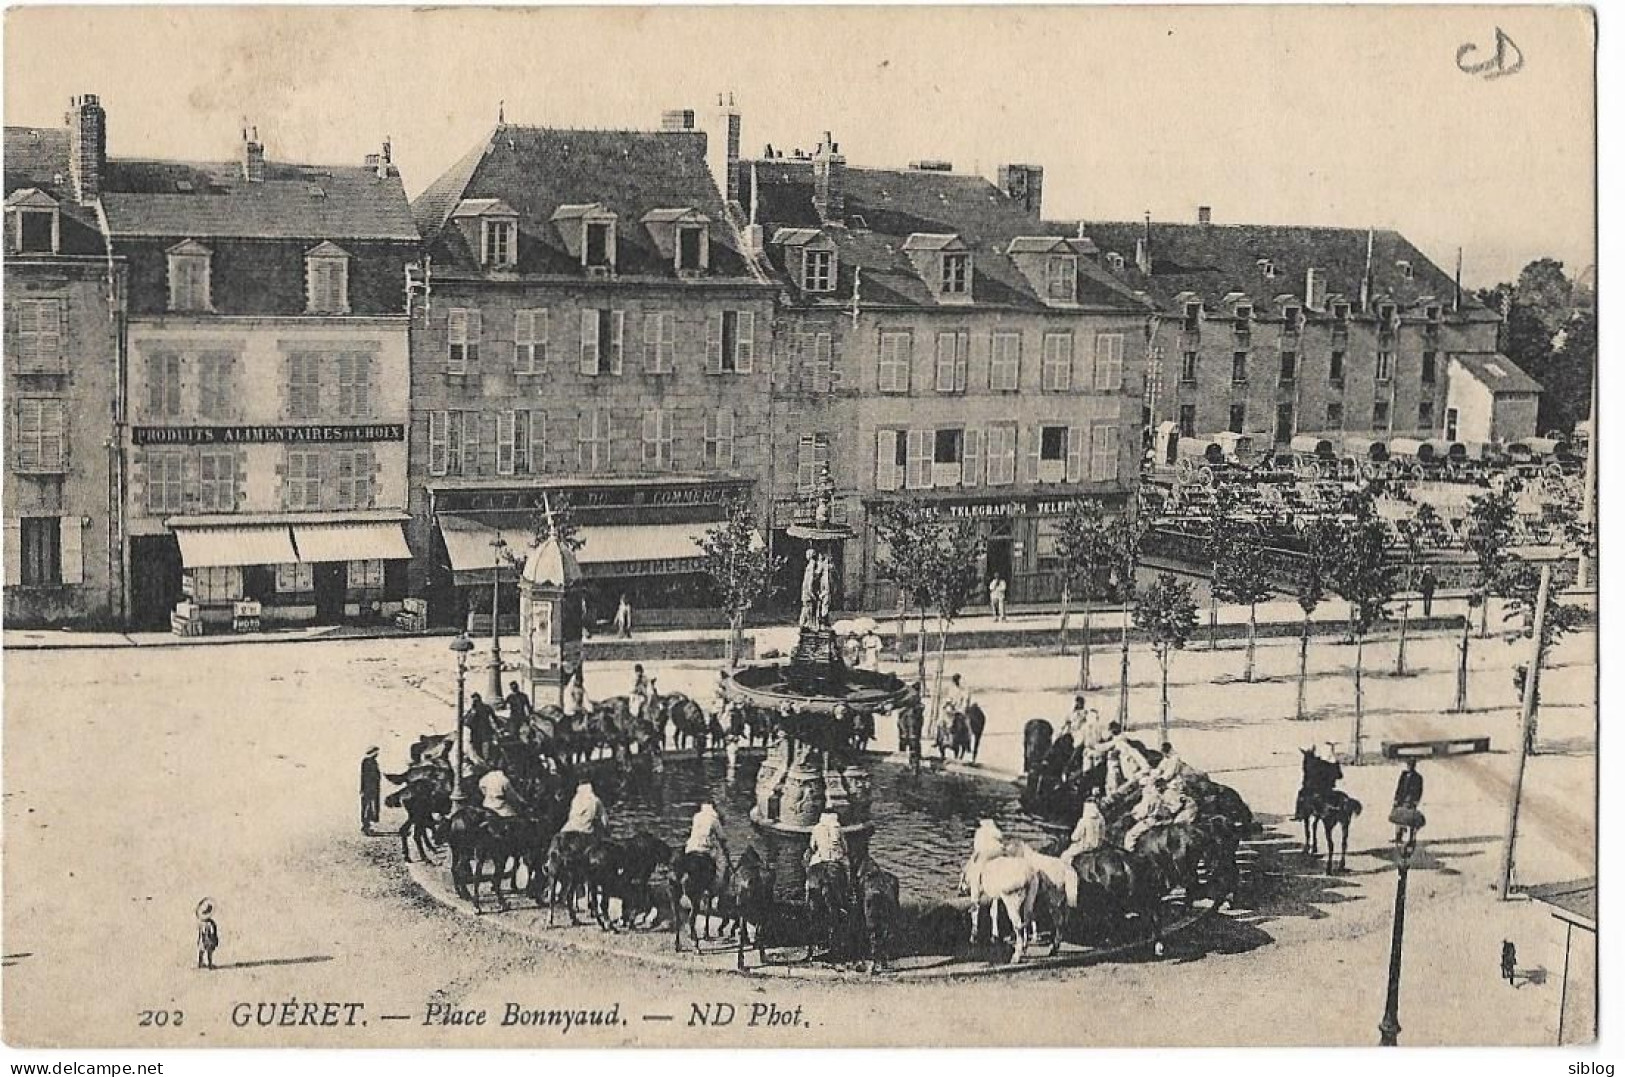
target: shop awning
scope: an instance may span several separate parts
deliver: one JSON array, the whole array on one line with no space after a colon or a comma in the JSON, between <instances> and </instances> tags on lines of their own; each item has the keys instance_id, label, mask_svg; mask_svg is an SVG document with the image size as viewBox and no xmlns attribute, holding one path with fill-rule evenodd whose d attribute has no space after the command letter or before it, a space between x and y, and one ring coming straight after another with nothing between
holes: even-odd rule
<instances>
[{"instance_id":1,"label":"shop awning","mask_svg":"<svg viewBox=\"0 0 1625 1077\"><path fill-rule=\"evenodd\" d=\"M289 526L282 524L209 527L175 527L184 568L196 568L289 564L299 560L292 542Z\"/></svg>"},{"instance_id":2,"label":"shop awning","mask_svg":"<svg viewBox=\"0 0 1625 1077\"><path fill-rule=\"evenodd\" d=\"M405 539L402 524L391 522L353 522L304 525L295 525L292 531L300 561L307 562L327 562L410 559L412 555Z\"/></svg>"},{"instance_id":3,"label":"shop awning","mask_svg":"<svg viewBox=\"0 0 1625 1077\"><path fill-rule=\"evenodd\" d=\"M714 524L698 523L694 524L612 525L583 527L579 533L585 544L577 553L577 559L582 565L629 562L696 559L701 556L697 542Z\"/></svg>"},{"instance_id":4,"label":"shop awning","mask_svg":"<svg viewBox=\"0 0 1625 1077\"><path fill-rule=\"evenodd\" d=\"M488 571L493 568L495 560L493 545L498 530L472 519L449 514L439 516L440 530L446 546L451 567L454 572ZM521 557L529 551L533 536L528 528L501 528L501 534L510 556ZM517 565L504 565L504 572L518 573Z\"/></svg>"}]
</instances>

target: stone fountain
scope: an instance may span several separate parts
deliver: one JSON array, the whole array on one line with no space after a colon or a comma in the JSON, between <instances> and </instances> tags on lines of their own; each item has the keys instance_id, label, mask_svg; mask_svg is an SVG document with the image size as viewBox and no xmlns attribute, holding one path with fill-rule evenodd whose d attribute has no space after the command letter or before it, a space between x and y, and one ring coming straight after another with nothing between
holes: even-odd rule
<instances>
[{"instance_id":1,"label":"stone fountain","mask_svg":"<svg viewBox=\"0 0 1625 1077\"><path fill-rule=\"evenodd\" d=\"M831 521L832 483L825 468L806 523L790 525L788 533L808 544L803 577L798 641L787 663L751 665L736 672L726 692L731 700L773 713L773 737L757 777L751 820L761 829L786 835L807 835L825 811L836 813L854 856L860 856L872 828L869 774L860 752L853 747L853 731L858 717L888 711L914 702L914 690L892 674L847 667L830 615L834 544L851 537L850 529Z\"/></svg>"}]
</instances>

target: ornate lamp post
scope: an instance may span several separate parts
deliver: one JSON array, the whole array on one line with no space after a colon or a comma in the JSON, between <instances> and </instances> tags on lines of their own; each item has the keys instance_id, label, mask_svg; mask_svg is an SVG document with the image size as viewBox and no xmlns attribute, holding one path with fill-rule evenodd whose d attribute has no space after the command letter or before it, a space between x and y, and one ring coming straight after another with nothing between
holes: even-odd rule
<instances>
[{"instance_id":1,"label":"ornate lamp post","mask_svg":"<svg viewBox=\"0 0 1625 1077\"><path fill-rule=\"evenodd\" d=\"M464 763L464 732L465 688L468 654L474 649L474 645L466 632L459 634L448 647L457 656L456 738L454 748L454 787L451 795L455 804L463 801L462 779Z\"/></svg>"},{"instance_id":2,"label":"ornate lamp post","mask_svg":"<svg viewBox=\"0 0 1625 1077\"><path fill-rule=\"evenodd\" d=\"M1398 1017L1403 935L1408 874L1419 831L1424 821L1417 812L1412 825L1407 829L1404 841L1397 846L1399 857L1385 1012L1379 1024L1380 1046L1397 1046L1401 1028Z\"/></svg>"},{"instance_id":3,"label":"ornate lamp post","mask_svg":"<svg viewBox=\"0 0 1625 1077\"><path fill-rule=\"evenodd\" d=\"M502 684L502 661L498 623L500 574L506 559L508 545L499 531L491 543L494 552L491 618L491 666L488 686L490 706L495 707L503 697Z\"/></svg>"}]
</instances>

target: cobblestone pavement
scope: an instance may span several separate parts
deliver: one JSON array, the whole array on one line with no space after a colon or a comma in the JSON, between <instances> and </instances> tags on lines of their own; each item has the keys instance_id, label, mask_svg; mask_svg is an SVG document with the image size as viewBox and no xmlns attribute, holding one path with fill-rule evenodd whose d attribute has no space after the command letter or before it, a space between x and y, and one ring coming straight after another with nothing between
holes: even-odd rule
<instances>
[{"instance_id":1,"label":"cobblestone pavement","mask_svg":"<svg viewBox=\"0 0 1625 1077\"><path fill-rule=\"evenodd\" d=\"M450 726L455 684L444 638L288 646L7 653L5 668L5 1039L16 1045L576 1045L621 1043L797 1045L809 1023L856 1045L965 1043L998 1039L1031 1044L1370 1044L1382 1009L1394 881L1385 815L1395 770L1383 764L1349 769L1343 786L1367 805L1353 832L1347 874L1328 878L1295 851L1289 815L1300 744L1349 740L1353 648L1318 642L1311 656L1310 722L1291 722L1297 649L1290 640L1260 645L1258 682L1242 684L1239 643L1209 654L1199 642L1173 657L1173 738L1188 759L1238 788L1276 833L1284 873L1261 903L1178 940L1161 963L1142 958L1077 970L985 982L783 984L657 967L524 939L428 898L400 863L398 843L359 834L354 769L367 745L379 744L388 771L419 732ZM1393 678L1391 642L1366 647L1368 740L1474 732L1492 736L1493 753L1426 765L1428 826L1411 880L1402 1016L1405 1043L1551 1043L1555 1036L1562 943L1549 917L1526 903L1498 904L1491 896L1510 781L1516 712L1509 672L1523 645L1473 640L1473 712L1449 715L1454 638L1412 640L1413 677ZM1540 755L1531 761L1519 850L1519 881L1529 883L1593 874L1595 767L1594 634L1565 640L1545 681ZM1023 720L1061 716L1077 680L1077 658L1028 653L950 655L990 716L983 758L988 767L1018 768ZM366 1028L237 1028L230 1019L236 1003L364 1001ZM490 1032L507 1006L593 1008L620 1004L620 1024L606 1028L517 1027ZM215 973L193 971L194 905L206 894L216 901L223 942ZM1155 722L1156 662L1137 649L1132 671L1135 722ZM1496 975L1501 938L1516 940L1522 965L1547 971L1547 982L1510 990ZM687 1025L689 1003L738 1004L737 1025L705 1034ZM429 1004L489 1010L486 1028L423 1026ZM743 1028L752 1003L803 1006L802 1025ZM662 689L698 691L715 673L695 663L656 669ZM622 690L630 667L609 664L592 671L595 691ZM181 1027L140 1027L141 1010L182 1010ZM1115 680L1116 653L1095 654L1095 679ZM906 1030L883 1016L894 1005L914 1015ZM1103 711L1116 707L1112 689L1094 696Z\"/></svg>"}]
</instances>

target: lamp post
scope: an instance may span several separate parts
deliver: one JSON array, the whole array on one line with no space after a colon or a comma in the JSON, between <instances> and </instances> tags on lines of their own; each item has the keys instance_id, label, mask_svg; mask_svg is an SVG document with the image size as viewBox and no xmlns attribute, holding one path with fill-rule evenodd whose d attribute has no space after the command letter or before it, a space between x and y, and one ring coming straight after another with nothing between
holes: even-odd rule
<instances>
[{"instance_id":1,"label":"lamp post","mask_svg":"<svg viewBox=\"0 0 1625 1077\"><path fill-rule=\"evenodd\" d=\"M457 656L456 738L454 748L454 787L451 795L454 804L460 804L463 799L462 779L464 763L464 734L465 688L468 654L474 649L474 645L466 632L459 634L448 647Z\"/></svg>"},{"instance_id":2,"label":"lamp post","mask_svg":"<svg viewBox=\"0 0 1625 1077\"><path fill-rule=\"evenodd\" d=\"M499 604L500 572L506 560L505 554L509 546L499 531L491 543L494 552L491 618L491 666L489 684L489 704L494 708L503 697L502 686L502 660L500 648L498 615Z\"/></svg>"},{"instance_id":3,"label":"lamp post","mask_svg":"<svg viewBox=\"0 0 1625 1077\"><path fill-rule=\"evenodd\" d=\"M1403 936L1408 876L1411 857L1415 847L1418 833L1422 826L1419 815L1416 824L1409 828L1405 840L1398 844L1398 869L1385 1011L1379 1024L1380 1046L1397 1046L1401 1028L1398 1018Z\"/></svg>"}]
</instances>

